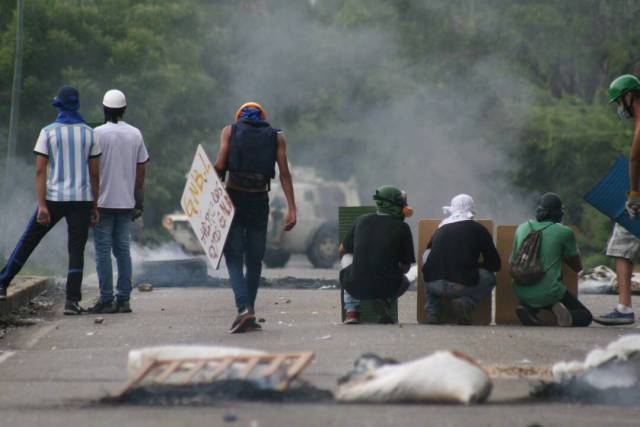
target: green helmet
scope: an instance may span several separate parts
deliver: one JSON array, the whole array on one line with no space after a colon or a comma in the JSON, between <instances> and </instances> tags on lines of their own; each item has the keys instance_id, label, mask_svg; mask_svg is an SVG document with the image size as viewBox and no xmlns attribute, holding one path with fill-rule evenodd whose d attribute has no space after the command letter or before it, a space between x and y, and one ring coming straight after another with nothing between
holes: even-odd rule
<instances>
[{"instance_id":1,"label":"green helmet","mask_svg":"<svg viewBox=\"0 0 640 427\"><path fill-rule=\"evenodd\" d=\"M386 202L397 206L402 207L406 205L406 193L395 187L387 185L378 188L374 196L373 197L376 202Z\"/></svg>"},{"instance_id":2,"label":"green helmet","mask_svg":"<svg viewBox=\"0 0 640 427\"><path fill-rule=\"evenodd\" d=\"M609 92L610 103L617 102L619 98L628 92L640 89L640 81L636 76L629 74L625 74L627 75L622 75L613 80L609 87L608 94Z\"/></svg>"},{"instance_id":3,"label":"green helmet","mask_svg":"<svg viewBox=\"0 0 640 427\"><path fill-rule=\"evenodd\" d=\"M377 189L373 198L376 202L378 213L391 216L395 218L402 219L411 215L412 211L408 206L406 193L395 187L391 186L382 186Z\"/></svg>"}]
</instances>

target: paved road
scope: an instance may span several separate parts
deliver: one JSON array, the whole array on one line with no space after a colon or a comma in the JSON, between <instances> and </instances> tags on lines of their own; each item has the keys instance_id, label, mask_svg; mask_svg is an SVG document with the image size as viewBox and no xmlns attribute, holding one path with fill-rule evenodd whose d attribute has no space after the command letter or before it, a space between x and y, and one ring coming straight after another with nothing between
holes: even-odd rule
<instances>
[{"instance_id":1,"label":"paved road","mask_svg":"<svg viewBox=\"0 0 640 427\"><path fill-rule=\"evenodd\" d=\"M349 370L354 359L363 352L372 352L402 360L419 357L438 349L459 349L486 363L518 363L528 360L535 364L549 364L561 359L579 358L596 345L602 345L623 335L640 331L636 327L612 328L595 327L578 330L553 328L424 326L415 324L415 292L411 292L401 300L401 326L345 326L338 323L338 291L264 290L259 298L258 315L267 319L262 333L229 336L227 329L234 314L231 291L227 289L181 288L161 288L149 293L134 292L133 314L108 315L103 325L93 324L94 316L64 317L57 306L54 314L36 326L14 329L0 341L0 426L154 426L364 426L400 425L405 426L528 426L537 423L544 426L566 426L639 425L640 409L560 404L536 404L516 401L527 395L530 384L524 381L498 381L490 402L482 406L468 407L428 405L369 405L224 403L207 407L107 407L92 403L121 384L126 378L126 359L129 349L142 346L175 343L196 343L239 346L268 350L315 350L317 358L303 375L316 386L332 388L337 377ZM610 307L613 297L586 297L587 304L598 311ZM237 416L237 421L226 423L223 417L230 414ZM89 290L86 300L95 295L95 290Z\"/></svg>"}]
</instances>

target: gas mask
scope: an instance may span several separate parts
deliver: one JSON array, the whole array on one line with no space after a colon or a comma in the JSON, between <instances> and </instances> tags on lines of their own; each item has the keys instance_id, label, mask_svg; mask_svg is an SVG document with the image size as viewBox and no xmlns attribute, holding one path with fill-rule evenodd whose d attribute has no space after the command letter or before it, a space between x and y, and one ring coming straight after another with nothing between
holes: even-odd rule
<instances>
[{"instance_id":1,"label":"gas mask","mask_svg":"<svg viewBox=\"0 0 640 427\"><path fill-rule=\"evenodd\" d=\"M402 213L405 218L408 218L412 216L414 212L412 207L408 205L407 199L407 195L405 191L401 191L401 199L403 200L404 204L402 208Z\"/></svg>"}]
</instances>

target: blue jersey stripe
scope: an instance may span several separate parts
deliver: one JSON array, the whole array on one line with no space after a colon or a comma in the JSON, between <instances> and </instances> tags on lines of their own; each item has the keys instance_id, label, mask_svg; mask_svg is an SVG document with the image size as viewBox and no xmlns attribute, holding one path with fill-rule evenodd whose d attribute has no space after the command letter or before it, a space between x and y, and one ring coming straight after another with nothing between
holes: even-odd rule
<instances>
[{"instance_id":1,"label":"blue jersey stripe","mask_svg":"<svg viewBox=\"0 0 640 427\"><path fill-rule=\"evenodd\" d=\"M85 200L89 200L89 196L90 194L87 182L88 169L88 165L83 164L81 168L81 187L84 193L83 195ZM80 155L82 160L88 159L86 148L86 135L88 131L86 128L81 128L81 140L80 149L81 153Z\"/></svg>"},{"instance_id":2,"label":"blue jersey stripe","mask_svg":"<svg viewBox=\"0 0 640 427\"><path fill-rule=\"evenodd\" d=\"M48 157L50 166L49 168L50 170L49 172L53 177L56 165L56 161L52 153L51 140L50 133L47 129L46 136L47 134L47 143ZM51 199L53 195L52 196L51 190L49 185L47 185L47 192L46 199Z\"/></svg>"},{"instance_id":3,"label":"blue jersey stripe","mask_svg":"<svg viewBox=\"0 0 640 427\"><path fill-rule=\"evenodd\" d=\"M67 128L68 134L68 143L69 157L70 185L70 189L69 200L76 201L76 185L75 148L75 127L70 126Z\"/></svg>"},{"instance_id":4,"label":"blue jersey stripe","mask_svg":"<svg viewBox=\"0 0 640 427\"><path fill-rule=\"evenodd\" d=\"M58 201L64 201L64 173L63 154L64 146L61 127L58 127L54 130L56 131L57 159L57 164L56 171L58 192L56 199Z\"/></svg>"}]
</instances>

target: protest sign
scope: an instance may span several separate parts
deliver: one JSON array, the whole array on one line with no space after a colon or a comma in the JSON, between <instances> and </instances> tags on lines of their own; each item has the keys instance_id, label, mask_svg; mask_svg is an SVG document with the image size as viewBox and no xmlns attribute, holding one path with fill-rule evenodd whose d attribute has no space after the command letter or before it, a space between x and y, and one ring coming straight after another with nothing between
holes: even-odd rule
<instances>
[{"instance_id":1,"label":"protest sign","mask_svg":"<svg viewBox=\"0 0 640 427\"><path fill-rule=\"evenodd\" d=\"M235 210L234 206L206 153L201 145L199 145L191 167L181 201L181 205L209 261L214 268L218 270L226 238L230 229Z\"/></svg>"}]
</instances>

